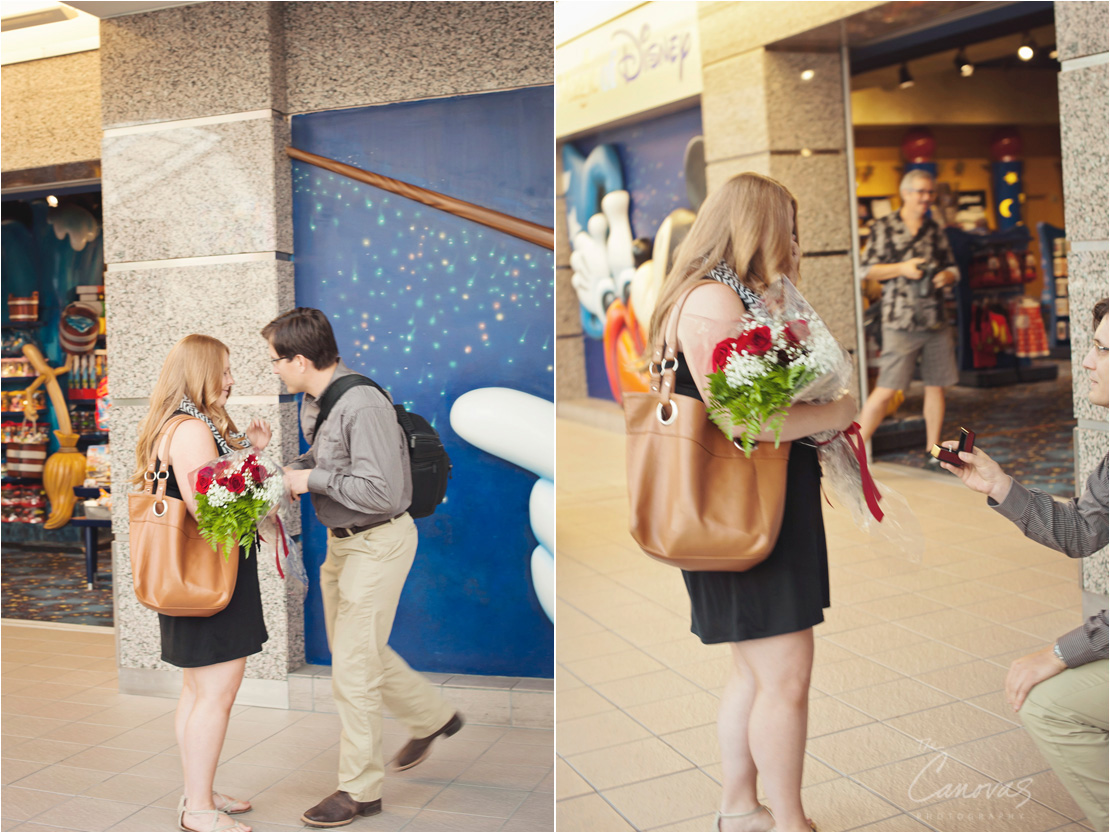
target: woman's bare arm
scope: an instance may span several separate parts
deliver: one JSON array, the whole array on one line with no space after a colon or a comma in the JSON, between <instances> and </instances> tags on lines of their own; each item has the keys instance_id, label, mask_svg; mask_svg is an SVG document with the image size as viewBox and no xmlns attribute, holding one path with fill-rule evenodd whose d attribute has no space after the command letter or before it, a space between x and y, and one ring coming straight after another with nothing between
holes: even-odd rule
<instances>
[{"instance_id":1,"label":"woman's bare arm","mask_svg":"<svg viewBox=\"0 0 1110 832\"><path fill-rule=\"evenodd\" d=\"M172 438L167 461L174 469L174 475L183 499L190 513L196 517L196 503L191 474L220 455L213 437L208 427L200 419L191 419L179 425Z\"/></svg>"}]
</instances>

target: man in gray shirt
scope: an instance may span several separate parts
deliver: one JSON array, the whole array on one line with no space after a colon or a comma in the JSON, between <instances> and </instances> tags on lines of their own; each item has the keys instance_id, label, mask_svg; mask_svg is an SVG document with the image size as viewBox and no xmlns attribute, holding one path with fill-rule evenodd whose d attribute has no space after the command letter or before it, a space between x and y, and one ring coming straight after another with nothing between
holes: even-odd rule
<instances>
[{"instance_id":1,"label":"man in gray shirt","mask_svg":"<svg viewBox=\"0 0 1110 832\"><path fill-rule=\"evenodd\" d=\"M1099 831L1106 832L1110 823L1108 788L1108 709L1108 611L1102 610L1075 629L1059 637L1053 645L1013 661L1005 683L1006 697L1068 791ZM986 454L976 447L973 453L961 453L962 469L942 462L970 488L988 495L988 505L1018 525L1026 536L1073 557L1087 557L1108 545L1108 456L1104 456L1088 480L1082 497L1063 503L1036 489L1027 489L1013 480ZM1081 367L1089 373L1091 403L1104 408L1110 406L1110 332L1105 298L1094 307L1095 340Z\"/></svg>"},{"instance_id":2,"label":"man in gray shirt","mask_svg":"<svg viewBox=\"0 0 1110 832\"><path fill-rule=\"evenodd\" d=\"M413 767L426 758L435 737L453 735L464 725L461 716L441 698L433 686L387 645L400 596L417 549L417 529L407 510L413 498L407 444L389 397L372 386L355 386L341 395L320 425L320 400L332 384L353 372L340 360L333 331L322 311L299 307L275 319L263 329L274 370L291 393L303 393L301 428L312 447L286 467L286 482L295 497L309 492L318 520L328 528L327 558L319 571L326 626L332 654L332 688L341 724L338 790L304 813L300 820L312 827L332 827L348 824L357 817L380 813L384 772L382 745L382 708L383 704L414 736L391 763L397 771Z\"/></svg>"}]
</instances>

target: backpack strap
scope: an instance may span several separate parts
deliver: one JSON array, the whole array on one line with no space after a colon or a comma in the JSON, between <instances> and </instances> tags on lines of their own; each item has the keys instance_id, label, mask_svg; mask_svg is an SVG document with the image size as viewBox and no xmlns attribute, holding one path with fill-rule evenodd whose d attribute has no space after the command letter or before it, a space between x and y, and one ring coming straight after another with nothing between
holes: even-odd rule
<instances>
[{"instance_id":1,"label":"backpack strap","mask_svg":"<svg viewBox=\"0 0 1110 832\"><path fill-rule=\"evenodd\" d=\"M372 380L364 376L352 373L341 377L331 383L318 400L319 410L313 433L313 443L320 434L320 429L341 397L349 390L358 386L371 386L379 390L392 405L392 399L382 387Z\"/></svg>"}]
</instances>

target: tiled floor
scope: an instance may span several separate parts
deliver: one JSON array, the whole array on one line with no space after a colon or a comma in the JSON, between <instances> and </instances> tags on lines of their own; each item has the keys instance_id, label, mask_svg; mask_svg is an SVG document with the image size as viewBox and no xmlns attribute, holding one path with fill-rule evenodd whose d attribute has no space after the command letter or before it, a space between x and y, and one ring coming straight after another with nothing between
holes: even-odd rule
<instances>
[{"instance_id":1,"label":"tiled floor","mask_svg":"<svg viewBox=\"0 0 1110 832\"><path fill-rule=\"evenodd\" d=\"M805 807L822 831L911 832L1080 832L1089 826L1003 701L1002 683L1010 660L1042 646L1081 621L1077 563L1028 541L966 489L942 476L879 464L876 475L907 498L926 527L923 563L913 564L871 546L840 511L826 510L834 604L817 632L804 791ZM628 535L622 435L560 419L558 427L557 676L557 827L560 832L709 831L719 796L720 760L715 729L716 706L727 668L726 647L705 647L689 631L689 604L679 572L642 555Z\"/></svg>"},{"instance_id":2,"label":"tiled floor","mask_svg":"<svg viewBox=\"0 0 1110 832\"><path fill-rule=\"evenodd\" d=\"M2 831L148 832L176 828L175 808L180 794L180 766L173 734L173 700L117 693L114 636L102 628L61 628L5 622L0 630L2 645ZM437 743L430 760L407 772L387 775L383 814L353 822L351 832L382 830L414 832L540 832L553 829L552 731L467 724L459 734ZM301 827L300 814L335 789L339 717L329 714L235 706L217 777L219 790L254 801L255 809L240 818L256 832L290 832ZM401 727L386 719L385 752L389 757L407 738Z\"/></svg>"}]
</instances>

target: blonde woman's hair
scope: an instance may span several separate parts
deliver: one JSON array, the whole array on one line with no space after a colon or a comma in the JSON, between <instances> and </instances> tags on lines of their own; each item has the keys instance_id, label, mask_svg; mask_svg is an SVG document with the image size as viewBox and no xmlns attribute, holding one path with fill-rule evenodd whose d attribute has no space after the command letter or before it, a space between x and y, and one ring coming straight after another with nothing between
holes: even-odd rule
<instances>
[{"instance_id":1,"label":"blonde woman's hair","mask_svg":"<svg viewBox=\"0 0 1110 832\"><path fill-rule=\"evenodd\" d=\"M141 484L152 451L162 429L187 395L199 410L211 420L230 447L237 448L242 444L229 436L238 431L225 409L216 404L223 391L224 360L230 354L227 346L215 338L193 333L179 341L170 351L166 358L150 398L150 410L140 425L136 456L136 467L131 479L132 484Z\"/></svg>"},{"instance_id":2,"label":"blonde woman's hair","mask_svg":"<svg viewBox=\"0 0 1110 832\"><path fill-rule=\"evenodd\" d=\"M709 195L701 207L689 233L676 251L674 263L665 281L651 320L648 356L678 297L688 286L701 279L723 260L735 270L744 284L760 295L777 276L790 271L792 235L797 233L797 200L782 184L771 178L752 172L745 172L735 176Z\"/></svg>"}]
</instances>

